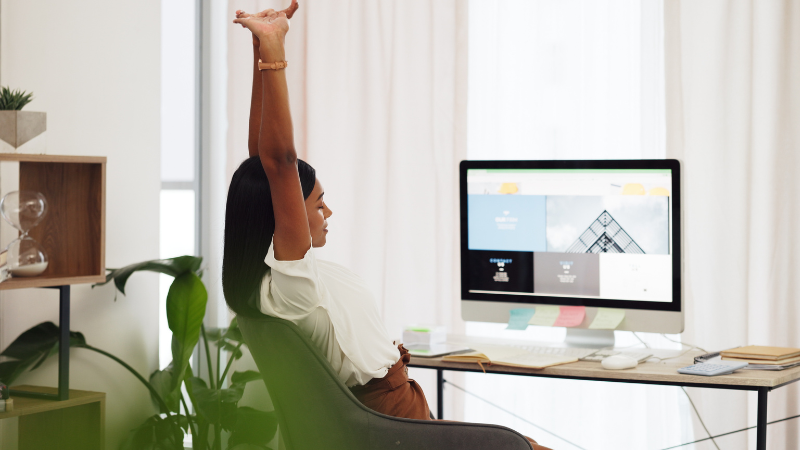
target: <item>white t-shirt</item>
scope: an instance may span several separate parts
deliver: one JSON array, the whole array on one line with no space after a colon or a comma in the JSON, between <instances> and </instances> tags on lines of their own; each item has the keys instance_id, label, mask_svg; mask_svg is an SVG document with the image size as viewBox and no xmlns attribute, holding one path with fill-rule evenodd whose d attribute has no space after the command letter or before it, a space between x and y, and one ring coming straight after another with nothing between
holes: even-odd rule
<instances>
[{"instance_id":1,"label":"white t-shirt","mask_svg":"<svg viewBox=\"0 0 800 450\"><path fill-rule=\"evenodd\" d=\"M279 261L275 259L273 248L271 244L264 262L270 267L262 282L260 296L260 310L264 314L293 322L306 334L323 353L341 380L348 387L365 384L373 378L383 378L400 357L399 351L390 338L379 316L374 299L363 280L351 271L337 264L325 261L316 261L312 247L300 261Z\"/></svg>"}]
</instances>

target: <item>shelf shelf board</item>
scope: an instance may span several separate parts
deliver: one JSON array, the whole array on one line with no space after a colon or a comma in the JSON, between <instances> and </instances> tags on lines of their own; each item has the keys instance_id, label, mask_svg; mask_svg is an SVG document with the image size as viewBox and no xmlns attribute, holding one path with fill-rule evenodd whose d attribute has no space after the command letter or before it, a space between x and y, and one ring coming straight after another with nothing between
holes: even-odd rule
<instances>
[{"instance_id":1,"label":"shelf shelf board","mask_svg":"<svg viewBox=\"0 0 800 450\"><path fill-rule=\"evenodd\" d=\"M9 412L4 412L0 413L0 419L21 416L62 409L84 404L105 401L106 393L77 390L69 390L70 397L69 400L59 401L16 396L12 395L14 402L13 410ZM57 392L57 388L38 386L24 385L22 386L12 386L13 389L23 390L33 392L54 394Z\"/></svg>"},{"instance_id":2,"label":"shelf shelf board","mask_svg":"<svg viewBox=\"0 0 800 450\"><path fill-rule=\"evenodd\" d=\"M106 164L107 157L87 156L52 155L24 154L0 153L0 161L36 162L51 163L69 163L92 164Z\"/></svg>"},{"instance_id":3,"label":"shelf shelf board","mask_svg":"<svg viewBox=\"0 0 800 450\"><path fill-rule=\"evenodd\" d=\"M48 276L26 277L10 278L0 284L0 290L5 290L42 287L47 287L93 283L99 283L105 281L105 276L99 275L90 275L88 276L76 276L70 277Z\"/></svg>"}]
</instances>

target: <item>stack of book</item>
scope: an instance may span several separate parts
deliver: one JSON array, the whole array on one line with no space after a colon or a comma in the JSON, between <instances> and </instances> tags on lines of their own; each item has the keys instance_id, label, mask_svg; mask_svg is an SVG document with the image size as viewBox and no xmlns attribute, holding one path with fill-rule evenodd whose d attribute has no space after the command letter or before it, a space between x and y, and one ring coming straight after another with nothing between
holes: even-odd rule
<instances>
[{"instance_id":1,"label":"stack of book","mask_svg":"<svg viewBox=\"0 0 800 450\"><path fill-rule=\"evenodd\" d=\"M9 391L7 386L0 381L0 412L9 412L13 410L13 399L9 398Z\"/></svg>"},{"instance_id":2,"label":"stack of book","mask_svg":"<svg viewBox=\"0 0 800 450\"><path fill-rule=\"evenodd\" d=\"M747 362L750 369L780 370L800 365L800 349L796 348L773 347L763 346L746 346L723 351L720 354L723 360L727 360L741 362Z\"/></svg>"}]
</instances>

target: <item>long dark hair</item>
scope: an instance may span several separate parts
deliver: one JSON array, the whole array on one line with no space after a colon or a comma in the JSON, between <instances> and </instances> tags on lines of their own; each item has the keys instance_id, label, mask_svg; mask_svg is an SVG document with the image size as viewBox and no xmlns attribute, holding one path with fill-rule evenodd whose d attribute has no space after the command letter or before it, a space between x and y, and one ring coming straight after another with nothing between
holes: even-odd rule
<instances>
[{"instance_id":1,"label":"long dark hair","mask_svg":"<svg viewBox=\"0 0 800 450\"><path fill-rule=\"evenodd\" d=\"M261 283L269 268L264 261L273 237L275 226L275 220L269 184L259 157L253 156L244 161L234 173L229 189L226 206L222 274L223 292L228 306L237 314L248 316L261 315L256 303L252 300L254 295L258 295ZM315 169L298 158L297 165L304 199L308 198L316 183Z\"/></svg>"}]
</instances>

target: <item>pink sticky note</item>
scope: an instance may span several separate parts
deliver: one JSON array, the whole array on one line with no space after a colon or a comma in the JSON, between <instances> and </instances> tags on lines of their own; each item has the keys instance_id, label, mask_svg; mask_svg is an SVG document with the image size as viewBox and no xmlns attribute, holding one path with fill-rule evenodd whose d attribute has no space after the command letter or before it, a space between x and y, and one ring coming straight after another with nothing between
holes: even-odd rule
<instances>
[{"instance_id":1,"label":"pink sticky note","mask_svg":"<svg viewBox=\"0 0 800 450\"><path fill-rule=\"evenodd\" d=\"M560 306L560 313L553 326L560 327L572 327L580 325L583 321L585 316L585 306Z\"/></svg>"}]
</instances>

